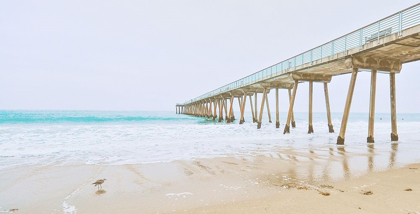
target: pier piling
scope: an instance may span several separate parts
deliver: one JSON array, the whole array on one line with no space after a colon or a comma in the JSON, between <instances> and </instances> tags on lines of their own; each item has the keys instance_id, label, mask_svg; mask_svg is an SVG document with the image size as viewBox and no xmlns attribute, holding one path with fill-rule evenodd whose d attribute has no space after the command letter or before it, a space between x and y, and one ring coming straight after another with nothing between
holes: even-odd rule
<instances>
[{"instance_id":1,"label":"pier piling","mask_svg":"<svg viewBox=\"0 0 420 214\"><path fill-rule=\"evenodd\" d=\"M234 96L231 96L230 100L229 115L228 120L227 118L227 123L233 122L233 106Z\"/></svg>"},{"instance_id":2,"label":"pier piling","mask_svg":"<svg viewBox=\"0 0 420 214\"><path fill-rule=\"evenodd\" d=\"M291 96L289 107L288 115L286 123L283 134L290 133L290 126L291 118L293 114L293 107L295 99L298 86L298 82L299 81L295 80L294 88L292 98ZM290 95L290 88L289 90L289 97Z\"/></svg>"},{"instance_id":3,"label":"pier piling","mask_svg":"<svg viewBox=\"0 0 420 214\"><path fill-rule=\"evenodd\" d=\"M328 83L324 82L324 90L326 106L327 116L328 121L328 125L329 133L334 133L333 124L332 126L331 116L329 100L328 87Z\"/></svg>"},{"instance_id":4,"label":"pier piling","mask_svg":"<svg viewBox=\"0 0 420 214\"><path fill-rule=\"evenodd\" d=\"M397 124L396 105L396 92L395 77L395 73L391 72L390 75L390 91L391 109L391 122L392 130L391 137L391 141L398 141Z\"/></svg>"},{"instance_id":5,"label":"pier piling","mask_svg":"<svg viewBox=\"0 0 420 214\"><path fill-rule=\"evenodd\" d=\"M269 123L272 123L271 116L271 114L269 104L269 100L267 95L265 95L267 109L269 121Z\"/></svg>"},{"instance_id":6,"label":"pier piling","mask_svg":"<svg viewBox=\"0 0 420 214\"><path fill-rule=\"evenodd\" d=\"M254 96L255 108L255 122L259 122L257 120L258 115L258 111L257 102L258 101L257 98L257 93L256 91Z\"/></svg>"},{"instance_id":7,"label":"pier piling","mask_svg":"<svg viewBox=\"0 0 420 214\"><path fill-rule=\"evenodd\" d=\"M255 118L253 106L252 99L252 95L249 95L250 105L252 116L253 123L257 122L255 120Z\"/></svg>"},{"instance_id":8,"label":"pier piling","mask_svg":"<svg viewBox=\"0 0 420 214\"><path fill-rule=\"evenodd\" d=\"M217 117L217 101L215 98L213 101L213 120L214 122Z\"/></svg>"},{"instance_id":9,"label":"pier piling","mask_svg":"<svg viewBox=\"0 0 420 214\"><path fill-rule=\"evenodd\" d=\"M291 117L291 122L292 128L295 128L296 126L294 116L293 110L292 108ZM288 89L289 98L289 102L291 102L292 98L291 93L291 89ZM289 125L291 124L289 123L288 123Z\"/></svg>"},{"instance_id":10,"label":"pier piling","mask_svg":"<svg viewBox=\"0 0 420 214\"><path fill-rule=\"evenodd\" d=\"M243 124L245 122L244 117L245 105L246 107L245 103L246 105L246 97L247 97L245 93L242 100L241 115L239 124Z\"/></svg>"},{"instance_id":11,"label":"pier piling","mask_svg":"<svg viewBox=\"0 0 420 214\"><path fill-rule=\"evenodd\" d=\"M261 125L263 113L264 106L266 98L266 89L264 89L263 96L262 98L260 111L259 118L257 125L257 129L260 129L261 127Z\"/></svg>"},{"instance_id":12,"label":"pier piling","mask_svg":"<svg viewBox=\"0 0 420 214\"><path fill-rule=\"evenodd\" d=\"M279 114L279 101L278 86L276 89L276 96L275 94L276 98L276 128L279 128L280 127Z\"/></svg>"},{"instance_id":13,"label":"pier piling","mask_svg":"<svg viewBox=\"0 0 420 214\"><path fill-rule=\"evenodd\" d=\"M223 102L223 98L219 99L219 117L218 122L221 122L223 119L223 107L224 103Z\"/></svg>"},{"instance_id":14,"label":"pier piling","mask_svg":"<svg viewBox=\"0 0 420 214\"><path fill-rule=\"evenodd\" d=\"M309 81L309 120L308 118L309 123L308 128L308 132L309 134L314 132L313 128L312 117L312 110L313 94L313 81Z\"/></svg>"},{"instance_id":15,"label":"pier piling","mask_svg":"<svg viewBox=\"0 0 420 214\"><path fill-rule=\"evenodd\" d=\"M349 114L351 105L352 99L353 94L357 76L358 72L358 68L353 68L351 79L349 86L346 102L342 120L340 131L339 135L337 139L337 144L340 145L344 145L346 128Z\"/></svg>"},{"instance_id":16,"label":"pier piling","mask_svg":"<svg viewBox=\"0 0 420 214\"><path fill-rule=\"evenodd\" d=\"M371 82L370 99L369 118L368 129L368 133L367 142L370 143L374 143L374 128L375 112L375 108L376 90L376 80L377 72L376 70L372 70L371 73Z\"/></svg>"},{"instance_id":17,"label":"pier piling","mask_svg":"<svg viewBox=\"0 0 420 214\"><path fill-rule=\"evenodd\" d=\"M224 103L223 107L224 105L225 117L225 121L228 122L229 122L228 119L228 115L227 106L228 108L227 103L227 99L228 98L224 99Z\"/></svg>"}]
</instances>

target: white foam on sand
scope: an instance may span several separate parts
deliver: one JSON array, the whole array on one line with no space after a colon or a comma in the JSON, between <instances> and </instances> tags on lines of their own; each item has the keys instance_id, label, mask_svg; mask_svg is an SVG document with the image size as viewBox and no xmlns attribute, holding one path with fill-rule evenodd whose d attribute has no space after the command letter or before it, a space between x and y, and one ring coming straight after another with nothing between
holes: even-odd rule
<instances>
[{"instance_id":1,"label":"white foam on sand","mask_svg":"<svg viewBox=\"0 0 420 214\"><path fill-rule=\"evenodd\" d=\"M63 213L68 214L72 214L77 213L77 208L76 210L75 206L68 205L65 201L62 203L63 209Z\"/></svg>"},{"instance_id":2,"label":"white foam on sand","mask_svg":"<svg viewBox=\"0 0 420 214\"><path fill-rule=\"evenodd\" d=\"M183 192L179 193L167 193L165 196L169 197L174 196L178 197L181 196L185 198L187 195L193 195L192 193L188 192Z\"/></svg>"},{"instance_id":3,"label":"white foam on sand","mask_svg":"<svg viewBox=\"0 0 420 214\"><path fill-rule=\"evenodd\" d=\"M307 121L305 113L305 118L297 122L297 127L289 134L283 135L283 122L280 129L276 129L275 125L264 120L261 129L257 129L255 123L251 123L252 119L248 118L244 124L213 123L204 119L201 123L179 124L174 123L142 124L129 123L113 124L48 124L22 125L0 125L0 169L24 165L65 165L98 164L116 165L167 162L178 160L190 160L196 158L208 158L232 156L241 157L249 157L260 154L276 158L280 158L274 151L287 147L300 148L321 145L335 145L341 120L333 118L333 123L336 133L328 133L328 127L327 122L323 120L314 122L313 126L315 130L314 134L307 134ZM346 138L346 145L365 145L368 122L355 120L348 123ZM419 140L418 129L420 121L405 122L399 121L398 126L400 139L406 142L414 142ZM390 122L376 122L375 127L375 139L376 143L388 142L391 129Z\"/></svg>"},{"instance_id":4,"label":"white foam on sand","mask_svg":"<svg viewBox=\"0 0 420 214\"><path fill-rule=\"evenodd\" d=\"M71 195L66 196L62 204L63 209L63 213L66 214L76 214L77 212L77 210L75 206L67 204L67 202L65 202L71 198L71 196L72 196L79 191L84 187L92 182L98 175L101 170L102 170L103 166L100 166L100 167L95 174L95 175L82 185L70 194Z\"/></svg>"}]
</instances>

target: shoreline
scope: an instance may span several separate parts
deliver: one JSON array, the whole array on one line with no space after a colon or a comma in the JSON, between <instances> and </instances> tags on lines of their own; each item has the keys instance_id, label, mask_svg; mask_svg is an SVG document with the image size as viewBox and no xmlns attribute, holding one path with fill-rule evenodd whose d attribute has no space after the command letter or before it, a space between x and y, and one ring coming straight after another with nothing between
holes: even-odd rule
<instances>
[{"instance_id":1,"label":"shoreline","mask_svg":"<svg viewBox=\"0 0 420 214\"><path fill-rule=\"evenodd\" d=\"M406 167L378 172L372 172L357 178L328 182L319 182L315 185L302 185L294 186L278 193L252 200L248 200L195 208L190 210L177 212L180 213L332 213L396 213L415 214L420 213L420 206L418 202L420 195L420 163L404 166Z\"/></svg>"},{"instance_id":2,"label":"shoreline","mask_svg":"<svg viewBox=\"0 0 420 214\"><path fill-rule=\"evenodd\" d=\"M387 206L381 195L385 195L391 199L394 194L402 199L393 204L400 204L399 208L410 210L402 213L420 212L420 208L410 204L413 198L420 198L420 184L411 182L420 180L420 162L416 156L417 150L413 150L410 144L394 144L359 146L317 146L309 148L290 148L272 152L271 154L239 157L223 157L208 159L182 160L163 163L115 165L42 166L26 166L3 170L0 176L0 212L12 209L19 209L19 213L171 213L259 213L263 212L274 213L315 213L334 213L338 209L344 213L354 213L356 204L360 204L362 211L367 210L371 213L383 213L382 207ZM100 191L91 184L97 180L107 178ZM362 195L361 190L373 191L373 195ZM371 205L365 203L366 196L377 201L370 201ZM414 191L402 191L410 188ZM388 180L391 176L396 180Z\"/></svg>"}]
</instances>

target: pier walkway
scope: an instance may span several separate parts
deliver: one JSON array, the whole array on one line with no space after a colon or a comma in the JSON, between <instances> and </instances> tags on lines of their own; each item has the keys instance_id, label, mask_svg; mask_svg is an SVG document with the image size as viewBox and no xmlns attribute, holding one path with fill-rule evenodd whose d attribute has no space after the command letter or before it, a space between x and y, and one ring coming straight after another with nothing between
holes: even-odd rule
<instances>
[{"instance_id":1,"label":"pier walkway","mask_svg":"<svg viewBox=\"0 0 420 214\"><path fill-rule=\"evenodd\" d=\"M176 113L212 118L220 122L224 120L229 123L236 119L233 110L234 98L238 99L240 107L239 124L244 123L244 113L247 99L249 99L253 122L257 123L257 128L261 128L261 121L265 106L271 123L271 115L267 93L274 89L276 94L276 127L280 128L278 93L278 89L288 89L290 102L287 119L284 129L284 134L290 133L290 126L294 127L293 109L298 83L309 82L309 122L308 133L313 133L312 120L312 106L313 82L320 82L324 84L324 89L329 132L335 132L331 121L328 92L328 84L335 75L351 74L347 97L337 144L344 144L347 123L358 72L363 71L371 72L371 84L368 133L367 142L374 143L374 126L376 83L377 72L389 74L390 82L391 114L392 131L391 136L392 141L398 141L396 110L396 99L395 74L400 72L404 63L420 60L420 3L396 13L300 54L273 65L181 104L176 104ZM257 98L258 94L262 94L262 100L258 111Z\"/></svg>"}]
</instances>

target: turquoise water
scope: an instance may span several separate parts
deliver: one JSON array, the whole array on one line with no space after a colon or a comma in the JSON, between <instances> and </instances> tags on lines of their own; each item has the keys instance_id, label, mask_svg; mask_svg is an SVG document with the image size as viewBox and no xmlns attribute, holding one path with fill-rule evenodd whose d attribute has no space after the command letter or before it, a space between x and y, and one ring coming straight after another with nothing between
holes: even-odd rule
<instances>
[{"instance_id":1,"label":"turquoise water","mask_svg":"<svg viewBox=\"0 0 420 214\"><path fill-rule=\"evenodd\" d=\"M166 111L81 111L29 111L7 110L0 110L0 124L32 124L36 123L49 124L71 124L94 123L94 124L109 123L170 123L174 122L179 123L193 123L212 122L203 119ZM401 113L397 116L399 120L410 122L420 122L420 114ZM352 113L348 121L368 121L368 113ZM376 113L376 122L390 122L390 113ZM308 117L307 113L299 113L295 113L295 120L299 122L306 122ZM313 119L315 122L326 120L326 113L314 113ZM342 114L340 113L332 113L333 120L341 120ZM286 113L281 111L281 121L286 120ZM246 119L251 120L251 113L247 111L246 115L247 115ZM264 119L268 120L266 114ZM274 120L274 111L272 114Z\"/></svg>"},{"instance_id":2,"label":"turquoise water","mask_svg":"<svg viewBox=\"0 0 420 214\"><path fill-rule=\"evenodd\" d=\"M196 118L177 115L171 112L153 112L149 111L139 112L117 111L6 111L0 111L0 124L30 124L37 123L50 124L83 123L128 123L135 122L139 123L158 122L168 123L169 122L198 121Z\"/></svg>"},{"instance_id":3,"label":"turquoise water","mask_svg":"<svg viewBox=\"0 0 420 214\"><path fill-rule=\"evenodd\" d=\"M274 151L285 148L307 148L317 146L335 146L340 126L342 114L333 112L332 117L335 133L328 133L326 113L314 113L314 134L307 134L308 126L308 113L295 113L297 127L291 130L290 134L283 135L284 123L286 119L286 112L281 112L280 120L281 128L275 129L275 118L270 124L265 113L261 129L256 129L256 124L251 122L251 113L247 111L244 124L238 125L239 119L230 124L216 122L210 119L177 114L170 112L74 111L8 111L2 110L0 114L0 169L28 165L68 165L91 164L131 164L161 162L200 158L207 158L233 156L252 156L258 154L270 154ZM420 114L398 114L398 130L400 141L403 145L420 145ZM366 147L368 113L351 113L346 134L346 145ZM376 117L375 130L375 145L390 145L390 135L391 129L390 114L377 113ZM418 151L411 148L407 150Z\"/></svg>"}]
</instances>

